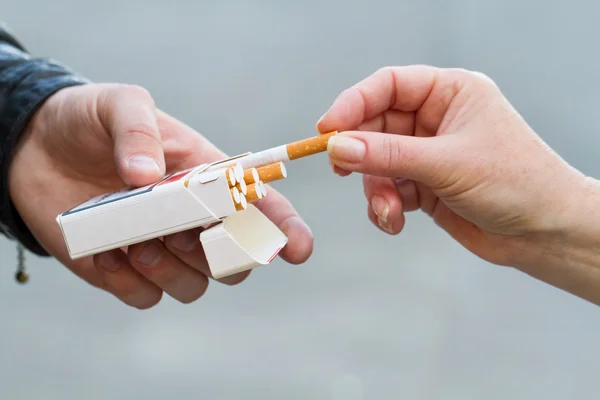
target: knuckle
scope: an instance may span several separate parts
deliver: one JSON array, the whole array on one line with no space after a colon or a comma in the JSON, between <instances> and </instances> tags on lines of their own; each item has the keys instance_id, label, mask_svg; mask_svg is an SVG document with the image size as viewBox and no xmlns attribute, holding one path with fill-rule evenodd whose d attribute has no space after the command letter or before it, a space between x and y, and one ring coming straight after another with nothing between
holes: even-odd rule
<instances>
[{"instance_id":1,"label":"knuckle","mask_svg":"<svg viewBox=\"0 0 600 400\"><path fill-rule=\"evenodd\" d=\"M476 71L472 71L473 80L483 87L491 89L496 89L497 87L496 83L495 82L491 77L486 74L482 72Z\"/></svg>"},{"instance_id":2,"label":"knuckle","mask_svg":"<svg viewBox=\"0 0 600 400\"><path fill-rule=\"evenodd\" d=\"M133 84L119 84L116 88L116 94L123 96L127 96L146 101L150 101L154 102L153 98L149 91L145 88L139 85Z\"/></svg>"},{"instance_id":3,"label":"knuckle","mask_svg":"<svg viewBox=\"0 0 600 400\"><path fill-rule=\"evenodd\" d=\"M139 259L143 251L147 252L145 255L148 260L143 260L148 263L152 260L151 264L154 265L159 264L163 260L166 250L160 239L154 239L134 244L128 247L127 256L129 261L134 267L143 266L143 263Z\"/></svg>"},{"instance_id":4,"label":"knuckle","mask_svg":"<svg viewBox=\"0 0 600 400\"><path fill-rule=\"evenodd\" d=\"M495 82L491 77L484 73L479 71L464 69L466 68L453 68L449 70L454 76L465 81L470 82L480 87L485 88L494 88L497 86Z\"/></svg>"},{"instance_id":5,"label":"knuckle","mask_svg":"<svg viewBox=\"0 0 600 400\"><path fill-rule=\"evenodd\" d=\"M390 66L385 66L378 68L373 74L378 76L383 75L383 76L391 74L395 69L394 67Z\"/></svg>"},{"instance_id":6,"label":"knuckle","mask_svg":"<svg viewBox=\"0 0 600 400\"><path fill-rule=\"evenodd\" d=\"M141 135L146 136L153 139L159 139L159 133L155 127L148 123L142 122L137 122L139 123L132 124L127 127L124 133L126 135Z\"/></svg>"}]
</instances>

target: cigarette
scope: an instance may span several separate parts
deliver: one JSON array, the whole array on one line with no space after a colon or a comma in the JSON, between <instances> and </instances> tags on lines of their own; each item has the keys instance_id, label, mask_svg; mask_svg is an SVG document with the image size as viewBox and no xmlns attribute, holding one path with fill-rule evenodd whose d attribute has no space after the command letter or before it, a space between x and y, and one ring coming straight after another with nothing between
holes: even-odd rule
<instances>
[{"instance_id":1,"label":"cigarette","mask_svg":"<svg viewBox=\"0 0 600 400\"><path fill-rule=\"evenodd\" d=\"M236 163L234 167L235 176L238 183L244 180L244 170L241 164L240 163Z\"/></svg>"},{"instance_id":2,"label":"cigarette","mask_svg":"<svg viewBox=\"0 0 600 400\"><path fill-rule=\"evenodd\" d=\"M207 169L211 171L216 171L226 169L226 176L230 187L232 187L241 180L243 179L244 171L241 165L237 161L222 165L218 164L213 168Z\"/></svg>"},{"instance_id":3,"label":"cigarette","mask_svg":"<svg viewBox=\"0 0 600 400\"><path fill-rule=\"evenodd\" d=\"M278 162L257 168L257 172L260 180L267 183L270 182L286 178L287 176L287 171L283 162Z\"/></svg>"},{"instance_id":4,"label":"cigarette","mask_svg":"<svg viewBox=\"0 0 600 400\"><path fill-rule=\"evenodd\" d=\"M264 198L267 194L267 187L263 181L260 181L259 183L261 191Z\"/></svg>"},{"instance_id":5,"label":"cigarette","mask_svg":"<svg viewBox=\"0 0 600 400\"><path fill-rule=\"evenodd\" d=\"M246 196L246 198L248 202L252 202L260 199L264 197L260 186L260 182L254 184L248 185L248 192Z\"/></svg>"},{"instance_id":6,"label":"cigarette","mask_svg":"<svg viewBox=\"0 0 600 400\"><path fill-rule=\"evenodd\" d=\"M257 183L260 179L256 168L251 168L244 171L244 180L247 185L254 184L252 183Z\"/></svg>"},{"instance_id":7,"label":"cigarette","mask_svg":"<svg viewBox=\"0 0 600 400\"><path fill-rule=\"evenodd\" d=\"M329 138L337 133L337 131L333 131L321 135L305 139L288 144L276 147L248 155L238 159L244 169L255 167L259 167L278 162L294 160L322 152L326 151Z\"/></svg>"},{"instance_id":8,"label":"cigarette","mask_svg":"<svg viewBox=\"0 0 600 400\"><path fill-rule=\"evenodd\" d=\"M235 186L236 182L236 180L235 173L233 168L231 168L227 170L226 174L229 185L231 187Z\"/></svg>"},{"instance_id":9,"label":"cigarette","mask_svg":"<svg viewBox=\"0 0 600 400\"><path fill-rule=\"evenodd\" d=\"M236 187L237 187L241 194L246 195L247 195L247 186L244 180L245 179L241 179L241 181L237 183Z\"/></svg>"},{"instance_id":10,"label":"cigarette","mask_svg":"<svg viewBox=\"0 0 600 400\"><path fill-rule=\"evenodd\" d=\"M241 201L240 193L237 187L232 187L230 190L233 199L236 204L240 203Z\"/></svg>"},{"instance_id":11,"label":"cigarette","mask_svg":"<svg viewBox=\"0 0 600 400\"><path fill-rule=\"evenodd\" d=\"M247 209L247 200L245 195L241 194L240 195L240 203L236 204L236 210L241 211Z\"/></svg>"}]
</instances>

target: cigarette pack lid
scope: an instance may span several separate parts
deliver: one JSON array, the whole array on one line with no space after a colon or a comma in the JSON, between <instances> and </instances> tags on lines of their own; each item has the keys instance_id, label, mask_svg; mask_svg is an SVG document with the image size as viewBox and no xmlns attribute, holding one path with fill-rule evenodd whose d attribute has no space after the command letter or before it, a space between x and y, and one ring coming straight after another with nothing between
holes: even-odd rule
<instances>
[{"instance_id":1,"label":"cigarette pack lid","mask_svg":"<svg viewBox=\"0 0 600 400\"><path fill-rule=\"evenodd\" d=\"M270 263L287 243L287 238L281 230L252 204L248 204L248 208L227 217L221 223L203 231L199 236L213 277L217 279L251 269L257 266Z\"/></svg>"}]
</instances>

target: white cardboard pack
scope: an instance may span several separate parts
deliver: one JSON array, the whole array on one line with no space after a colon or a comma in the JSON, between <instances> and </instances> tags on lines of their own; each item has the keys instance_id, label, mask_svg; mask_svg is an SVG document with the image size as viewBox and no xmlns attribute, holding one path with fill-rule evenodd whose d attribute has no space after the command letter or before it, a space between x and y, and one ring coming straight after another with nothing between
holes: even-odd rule
<instances>
[{"instance_id":1,"label":"white cardboard pack","mask_svg":"<svg viewBox=\"0 0 600 400\"><path fill-rule=\"evenodd\" d=\"M56 217L61 229L70 257L76 259L114 249L120 248L151 239L198 227L209 227L201 232L200 239L213 277L217 279L269 263L287 243L287 237L270 220L250 203L246 210L238 211L232 198L225 168L215 168L216 162L168 175L160 181L144 187L102 195L87 201Z\"/></svg>"}]
</instances>

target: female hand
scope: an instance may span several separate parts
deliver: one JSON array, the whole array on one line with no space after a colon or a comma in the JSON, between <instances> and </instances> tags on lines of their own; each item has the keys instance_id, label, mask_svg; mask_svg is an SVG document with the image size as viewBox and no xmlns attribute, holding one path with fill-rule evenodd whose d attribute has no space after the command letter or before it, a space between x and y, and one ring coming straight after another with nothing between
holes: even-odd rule
<instances>
[{"instance_id":1,"label":"female hand","mask_svg":"<svg viewBox=\"0 0 600 400\"><path fill-rule=\"evenodd\" d=\"M328 151L335 171L342 176L356 171L364 174L364 192L369 202L368 213L370 220L386 233L398 234L405 225L404 212L421 209L460 243L475 254L492 263L517 267L533 275L583 296L599 301L600 276L588 292L582 290L591 272L579 276L563 268L564 275L557 274L558 269L574 264L582 249L596 248L599 219L588 194L598 192L598 182L572 168L544 143L511 105L491 79L479 73L456 69L444 69L427 66L385 67L352 87L342 92L317 124L319 132L337 130L341 133L330 139Z\"/></svg>"},{"instance_id":2,"label":"female hand","mask_svg":"<svg viewBox=\"0 0 600 400\"><path fill-rule=\"evenodd\" d=\"M105 84L90 84L63 89L49 98L35 115L21 141L10 168L9 185L11 197L19 213L36 238L49 253L90 284L110 292L127 304L141 309L148 308L160 301L163 291L185 304L197 299L206 291L210 272L198 239L199 231L188 231L130 246L126 251L116 250L72 261L68 255L61 233L55 219L57 215L90 198L127 186L142 186L159 180L164 174L220 159L226 155L197 132L156 108L152 98L147 91L137 86ZM280 254L289 263L302 263L311 255L313 240L310 231L286 199L271 188L268 197L255 204L288 235L288 244ZM236 284L245 279L249 271L222 279L225 284Z\"/></svg>"}]
</instances>

